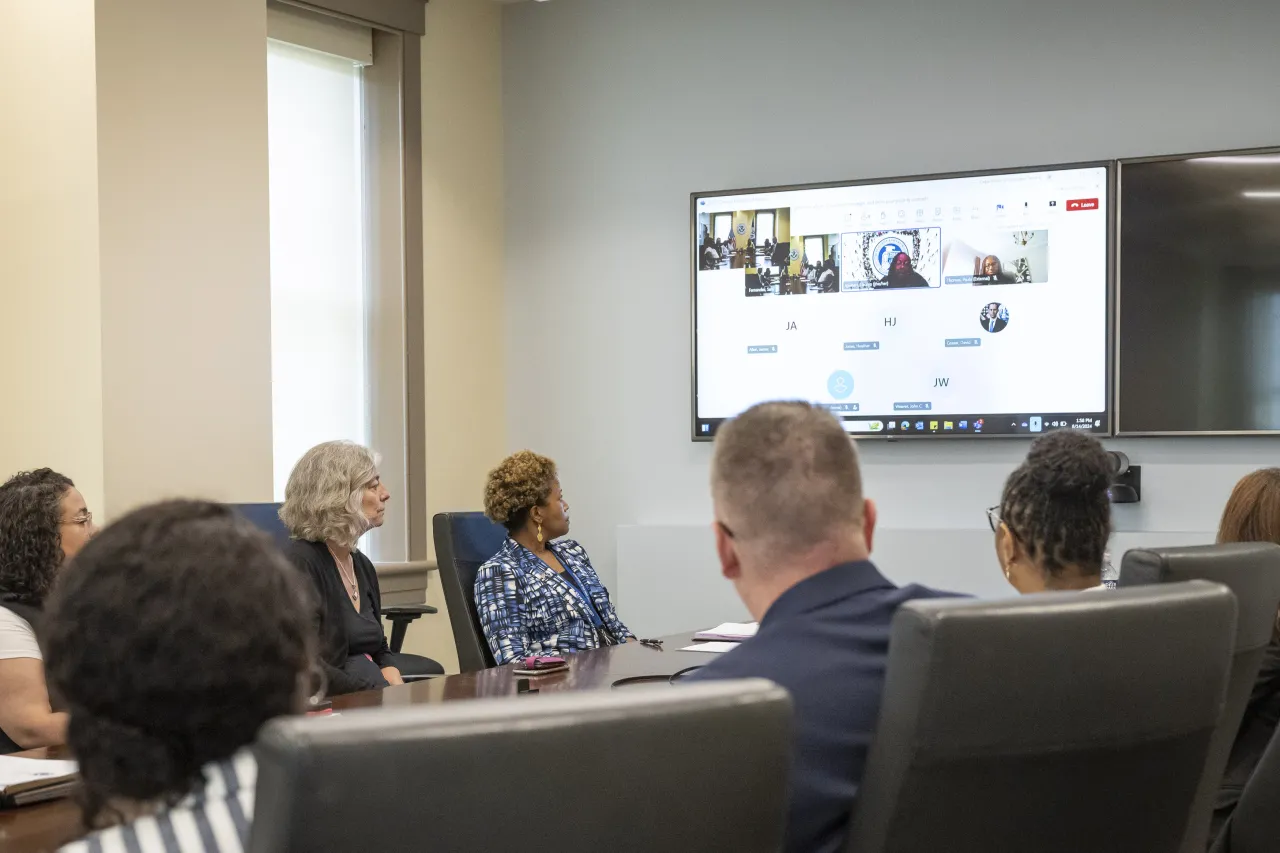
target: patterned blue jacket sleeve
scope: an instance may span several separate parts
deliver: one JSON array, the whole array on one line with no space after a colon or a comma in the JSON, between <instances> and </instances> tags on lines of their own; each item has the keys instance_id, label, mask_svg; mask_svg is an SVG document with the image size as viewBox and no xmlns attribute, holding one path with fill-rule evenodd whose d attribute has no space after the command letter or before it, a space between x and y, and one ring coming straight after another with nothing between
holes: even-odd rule
<instances>
[{"instance_id":1,"label":"patterned blue jacket sleeve","mask_svg":"<svg viewBox=\"0 0 1280 853\"><path fill-rule=\"evenodd\" d=\"M477 610L482 629L497 664L506 664L525 656L528 645L526 608L518 586L516 570L503 562L491 559L477 573L474 591Z\"/></svg>"},{"instance_id":2,"label":"patterned blue jacket sleeve","mask_svg":"<svg viewBox=\"0 0 1280 853\"><path fill-rule=\"evenodd\" d=\"M619 641L635 636L620 619L607 588L603 584L590 561L584 547L575 541L570 541L569 546L581 562L589 571L589 578L588 582L592 587L591 592L593 600L596 604L602 620Z\"/></svg>"}]
</instances>

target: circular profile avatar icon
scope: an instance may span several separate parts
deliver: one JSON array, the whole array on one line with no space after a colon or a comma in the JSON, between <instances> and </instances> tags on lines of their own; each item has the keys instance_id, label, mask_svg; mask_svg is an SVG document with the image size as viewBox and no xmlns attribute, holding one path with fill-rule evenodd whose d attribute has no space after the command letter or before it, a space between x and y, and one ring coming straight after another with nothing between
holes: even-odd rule
<instances>
[{"instance_id":1,"label":"circular profile avatar icon","mask_svg":"<svg viewBox=\"0 0 1280 853\"><path fill-rule=\"evenodd\" d=\"M1010 316L1007 306L997 302L992 302L983 306L980 313L979 320L984 331L991 333L998 333L1005 329L1009 322Z\"/></svg>"},{"instance_id":2,"label":"circular profile avatar icon","mask_svg":"<svg viewBox=\"0 0 1280 853\"><path fill-rule=\"evenodd\" d=\"M854 389L854 381L852 375L847 371L841 370L837 370L830 375L828 382L828 390L832 397L838 400L842 400L848 398L852 393Z\"/></svg>"}]
</instances>

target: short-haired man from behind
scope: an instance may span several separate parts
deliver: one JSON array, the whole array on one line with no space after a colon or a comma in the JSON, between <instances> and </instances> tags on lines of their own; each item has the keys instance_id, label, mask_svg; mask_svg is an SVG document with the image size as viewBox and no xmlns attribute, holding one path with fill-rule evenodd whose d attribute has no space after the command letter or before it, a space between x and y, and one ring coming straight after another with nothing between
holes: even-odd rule
<instances>
[{"instance_id":1,"label":"short-haired man from behind","mask_svg":"<svg viewBox=\"0 0 1280 853\"><path fill-rule=\"evenodd\" d=\"M802 402L761 403L722 425L717 435L711 475L717 551L724 576L732 582L751 615L760 622L758 635L694 673L690 680L765 677L789 690L795 709L786 850L808 853L839 850L843 843L881 703L892 617L899 605L908 600L951 595L917 586L898 587L883 576L869 560L876 520L875 503L863 497L857 452L842 426L827 410Z\"/></svg>"}]
</instances>

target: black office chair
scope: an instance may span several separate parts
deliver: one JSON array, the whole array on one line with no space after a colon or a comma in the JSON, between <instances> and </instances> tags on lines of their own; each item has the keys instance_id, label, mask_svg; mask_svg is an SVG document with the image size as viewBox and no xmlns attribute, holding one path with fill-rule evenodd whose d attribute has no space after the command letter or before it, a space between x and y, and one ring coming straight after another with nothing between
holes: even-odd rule
<instances>
[{"instance_id":1,"label":"black office chair","mask_svg":"<svg viewBox=\"0 0 1280 853\"><path fill-rule=\"evenodd\" d=\"M907 602L893 618L883 702L845 850L860 853L986 853L1016 851L1047 853L1173 853L1178 849L1226 689L1235 623L1234 595L1222 585L1199 582L1110 592L1042 594L992 602L950 599Z\"/></svg>"},{"instance_id":2,"label":"black office chair","mask_svg":"<svg viewBox=\"0 0 1280 853\"><path fill-rule=\"evenodd\" d=\"M382 615L392 624L392 633L388 644L391 651L400 656L401 671L406 681L418 680L440 674L443 670L438 663L429 658L401 652L408 625L422 616L437 613L439 608L425 604L411 605L384 605L381 609ZM288 547L291 540L289 531L279 517L280 503L246 503L229 505L236 511L272 537L282 550Z\"/></svg>"},{"instance_id":3,"label":"black office chair","mask_svg":"<svg viewBox=\"0 0 1280 853\"><path fill-rule=\"evenodd\" d=\"M783 689L762 679L690 685L677 690L664 687L476 700L382 711L345 713L339 718L284 718L266 726L259 741L255 817L248 847L250 853L310 853L321 850L396 853L432 848L459 853L505 851L561 853L775 853L782 849L790 746L791 701Z\"/></svg>"},{"instance_id":4,"label":"black office chair","mask_svg":"<svg viewBox=\"0 0 1280 853\"><path fill-rule=\"evenodd\" d=\"M229 505L231 508L254 524L257 528L269 534L274 542L282 549L287 548L292 540L288 529L279 517L280 503L241 503Z\"/></svg>"},{"instance_id":5,"label":"black office chair","mask_svg":"<svg viewBox=\"0 0 1280 853\"><path fill-rule=\"evenodd\" d=\"M1272 739L1244 789L1238 804L1211 848L1211 853L1274 853L1280 846L1280 743L1280 733L1276 733Z\"/></svg>"},{"instance_id":6,"label":"black office chair","mask_svg":"<svg viewBox=\"0 0 1280 853\"><path fill-rule=\"evenodd\" d=\"M491 521L481 512L438 513L433 519L433 530L438 568L449 611L461 672L474 672L497 665L481 628L474 597L475 578L480 567L500 550L507 537L506 529Z\"/></svg>"},{"instance_id":7,"label":"black office chair","mask_svg":"<svg viewBox=\"0 0 1280 853\"><path fill-rule=\"evenodd\" d=\"M1242 543L1236 544L1133 550L1123 556L1119 580L1120 588L1200 579L1220 583L1231 589L1237 597L1238 615L1226 704L1213 737L1181 849L1185 853L1203 853L1208 844L1215 804L1236 735L1273 632L1280 599L1280 546L1270 543Z\"/></svg>"}]
</instances>

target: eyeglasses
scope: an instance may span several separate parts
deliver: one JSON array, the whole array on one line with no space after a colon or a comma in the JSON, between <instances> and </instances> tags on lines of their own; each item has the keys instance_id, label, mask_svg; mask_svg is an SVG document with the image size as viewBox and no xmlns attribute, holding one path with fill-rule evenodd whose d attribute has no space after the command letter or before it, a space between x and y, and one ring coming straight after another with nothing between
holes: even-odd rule
<instances>
[{"instance_id":1,"label":"eyeglasses","mask_svg":"<svg viewBox=\"0 0 1280 853\"><path fill-rule=\"evenodd\" d=\"M63 524L78 526L88 526L92 524L93 520L93 513L87 510L69 520L59 522Z\"/></svg>"},{"instance_id":2,"label":"eyeglasses","mask_svg":"<svg viewBox=\"0 0 1280 853\"><path fill-rule=\"evenodd\" d=\"M989 524L993 532L997 532L1002 524L1011 536L1016 540L1022 541L1010 524L1002 519L1000 515L1000 507L999 505L987 508L986 513Z\"/></svg>"},{"instance_id":3,"label":"eyeglasses","mask_svg":"<svg viewBox=\"0 0 1280 853\"><path fill-rule=\"evenodd\" d=\"M996 532L1002 520L999 513L1001 507L997 505L986 509L986 515L992 532Z\"/></svg>"},{"instance_id":4,"label":"eyeglasses","mask_svg":"<svg viewBox=\"0 0 1280 853\"><path fill-rule=\"evenodd\" d=\"M725 523L718 521L715 523L718 525L728 538L732 539L736 538L734 533Z\"/></svg>"}]
</instances>

